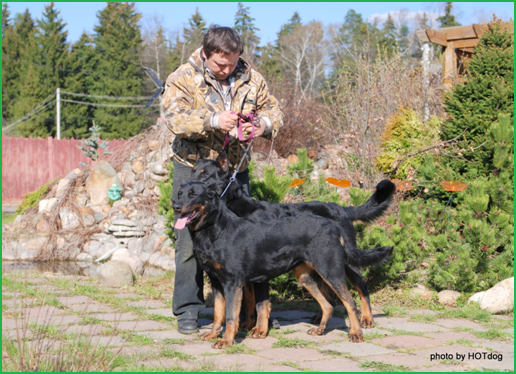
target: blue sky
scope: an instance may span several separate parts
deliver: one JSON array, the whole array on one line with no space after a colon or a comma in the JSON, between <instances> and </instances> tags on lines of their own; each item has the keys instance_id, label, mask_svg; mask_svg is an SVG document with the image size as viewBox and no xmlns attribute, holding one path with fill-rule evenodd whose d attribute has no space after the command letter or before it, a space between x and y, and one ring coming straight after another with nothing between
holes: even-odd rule
<instances>
[{"instance_id":1,"label":"blue sky","mask_svg":"<svg viewBox=\"0 0 516 374\"><path fill-rule=\"evenodd\" d=\"M376 17L383 21L389 12L400 17L404 17L410 21L416 13L425 11L435 17L443 13L444 3L414 2L340 2L243 2L244 6L249 7L251 16L255 19L255 25L261 30L257 33L261 39L261 44L274 41L281 26L297 11L304 22L313 20L320 21L327 26L342 23L344 17L348 10L353 9L362 15L364 19ZM237 2L136 2L136 9L143 14L142 27L146 28L153 19L159 19L172 35L181 31L197 7L208 24L215 23L226 26L233 26L237 6ZM73 42L77 40L84 30L92 34L97 21L96 13L106 6L106 2L57 2L55 7L61 11L61 16L67 24L68 40ZM486 22L492 18L492 14L496 13L498 17L507 20L514 15L514 2L453 2L454 14L463 25ZM25 11L27 7L33 18L41 18L44 6L50 2L8 2L12 15Z\"/></svg>"}]
</instances>

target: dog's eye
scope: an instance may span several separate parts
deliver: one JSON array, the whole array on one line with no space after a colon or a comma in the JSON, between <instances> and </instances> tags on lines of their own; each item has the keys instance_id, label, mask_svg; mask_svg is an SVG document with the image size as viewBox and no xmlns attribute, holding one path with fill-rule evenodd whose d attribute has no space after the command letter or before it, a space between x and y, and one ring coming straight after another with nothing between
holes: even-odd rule
<instances>
[{"instance_id":1,"label":"dog's eye","mask_svg":"<svg viewBox=\"0 0 516 374\"><path fill-rule=\"evenodd\" d=\"M178 194L178 196L181 196L182 195L182 191L179 191Z\"/></svg>"}]
</instances>

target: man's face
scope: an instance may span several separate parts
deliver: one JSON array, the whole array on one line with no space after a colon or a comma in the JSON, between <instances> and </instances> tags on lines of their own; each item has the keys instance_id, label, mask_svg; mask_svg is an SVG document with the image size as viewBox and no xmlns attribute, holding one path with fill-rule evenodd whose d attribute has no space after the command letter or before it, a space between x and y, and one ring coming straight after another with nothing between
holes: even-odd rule
<instances>
[{"instance_id":1,"label":"man's face","mask_svg":"<svg viewBox=\"0 0 516 374\"><path fill-rule=\"evenodd\" d=\"M205 64L209 69L214 76L219 80L225 80L236 68L239 58L239 54L237 53L230 54L218 53L214 53L207 59L203 50L203 56L205 59Z\"/></svg>"}]
</instances>

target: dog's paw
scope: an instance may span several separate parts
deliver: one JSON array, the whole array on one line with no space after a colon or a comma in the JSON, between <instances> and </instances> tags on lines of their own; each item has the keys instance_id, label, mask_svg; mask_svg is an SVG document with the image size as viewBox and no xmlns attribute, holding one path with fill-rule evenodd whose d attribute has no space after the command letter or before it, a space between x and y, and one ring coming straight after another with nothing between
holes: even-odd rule
<instances>
[{"instance_id":1,"label":"dog's paw","mask_svg":"<svg viewBox=\"0 0 516 374\"><path fill-rule=\"evenodd\" d=\"M349 335L349 341L355 343L363 342L363 335L361 331L357 332L350 332Z\"/></svg>"},{"instance_id":2,"label":"dog's paw","mask_svg":"<svg viewBox=\"0 0 516 374\"><path fill-rule=\"evenodd\" d=\"M214 331L209 331L211 332L206 332L201 335L201 340L205 341L208 340L216 339L218 337L219 333L220 332Z\"/></svg>"},{"instance_id":3,"label":"dog's paw","mask_svg":"<svg viewBox=\"0 0 516 374\"><path fill-rule=\"evenodd\" d=\"M247 319L245 320L240 322L239 327L239 331L248 331L252 330L253 326L256 324L256 320L252 319Z\"/></svg>"},{"instance_id":4,"label":"dog's paw","mask_svg":"<svg viewBox=\"0 0 516 374\"><path fill-rule=\"evenodd\" d=\"M315 336L322 335L323 335L325 330L325 326L320 326L316 328L312 328L307 331L307 334Z\"/></svg>"},{"instance_id":5,"label":"dog's paw","mask_svg":"<svg viewBox=\"0 0 516 374\"><path fill-rule=\"evenodd\" d=\"M249 335L250 338L257 339L262 339L266 338L268 331L265 329L254 327L251 331Z\"/></svg>"},{"instance_id":6,"label":"dog's paw","mask_svg":"<svg viewBox=\"0 0 516 374\"><path fill-rule=\"evenodd\" d=\"M232 341L228 341L224 339L218 339L212 346L212 348L219 349L229 348L232 344Z\"/></svg>"},{"instance_id":7,"label":"dog's paw","mask_svg":"<svg viewBox=\"0 0 516 374\"><path fill-rule=\"evenodd\" d=\"M310 319L310 323L313 324L320 324L320 323L322 319L322 313L318 313L320 314L313 315Z\"/></svg>"},{"instance_id":8,"label":"dog's paw","mask_svg":"<svg viewBox=\"0 0 516 374\"><path fill-rule=\"evenodd\" d=\"M374 320L373 319L371 315L371 317L367 317L363 316L361 319L361 327L364 328L374 328L375 326Z\"/></svg>"}]
</instances>

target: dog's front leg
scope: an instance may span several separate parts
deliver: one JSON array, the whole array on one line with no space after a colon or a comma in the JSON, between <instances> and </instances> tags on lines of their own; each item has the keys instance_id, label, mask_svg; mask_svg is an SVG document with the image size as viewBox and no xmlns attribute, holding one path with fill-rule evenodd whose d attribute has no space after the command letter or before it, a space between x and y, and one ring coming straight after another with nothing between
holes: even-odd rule
<instances>
[{"instance_id":1,"label":"dog's front leg","mask_svg":"<svg viewBox=\"0 0 516 374\"><path fill-rule=\"evenodd\" d=\"M216 341L211 347L219 349L230 347L232 345L239 326L239 315L241 307L242 297L242 284L232 284L230 285L225 285L224 291L226 302L226 330L223 338Z\"/></svg>"},{"instance_id":2,"label":"dog's front leg","mask_svg":"<svg viewBox=\"0 0 516 374\"><path fill-rule=\"evenodd\" d=\"M211 280L214 297L214 319L212 329L210 332L203 333L201 336L201 340L209 340L216 339L222 331L222 327L225 317L225 308L226 302L221 285L220 285L217 280Z\"/></svg>"}]
</instances>

